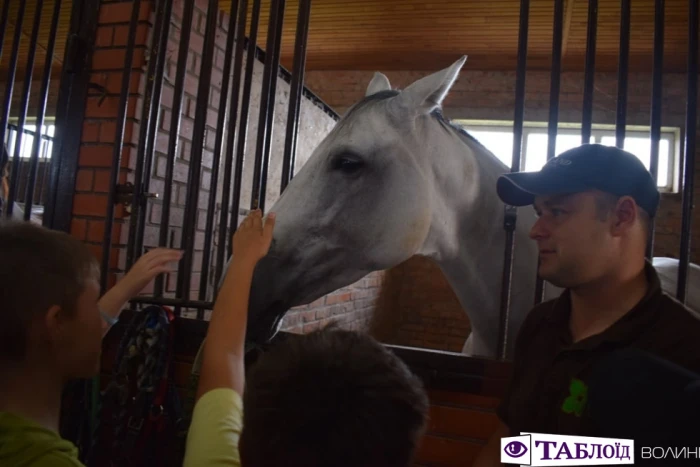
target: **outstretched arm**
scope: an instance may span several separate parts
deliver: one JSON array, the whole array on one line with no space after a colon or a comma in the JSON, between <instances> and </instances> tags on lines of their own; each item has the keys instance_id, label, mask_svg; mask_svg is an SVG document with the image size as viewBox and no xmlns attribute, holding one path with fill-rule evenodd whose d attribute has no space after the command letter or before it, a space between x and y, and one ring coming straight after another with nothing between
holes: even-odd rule
<instances>
[{"instance_id":1,"label":"outstretched arm","mask_svg":"<svg viewBox=\"0 0 700 467\"><path fill-rule=\"evenodd\" d=\"M125 307L128 301L137 295L159 274L173 271L168 263L177 262L182 258L183 251L165 248L158 248L148 252L139 258L126 275L102 296L98 303L100 310L104 315L103 336L110 329L106 320L112 320L117 318Z\"/></svg>"},{"instance_id":2,"label":"outstretched arm","mask_svg":"<svg viewBox=\"0 0 700 467\"><path fill-rule=\"evenodd\" d=\"M271 243L275 219L274 214L269 214L264 223L259 209L251 212L239 227L233 237L233 257L213 309L204 346L201 372L197 391L196 400L208 391L218 388L231 388L242 396L245 382L244 371L244 347L249 297L254 269L258 261L267 254Z\"/></svg>"}]
</instances>

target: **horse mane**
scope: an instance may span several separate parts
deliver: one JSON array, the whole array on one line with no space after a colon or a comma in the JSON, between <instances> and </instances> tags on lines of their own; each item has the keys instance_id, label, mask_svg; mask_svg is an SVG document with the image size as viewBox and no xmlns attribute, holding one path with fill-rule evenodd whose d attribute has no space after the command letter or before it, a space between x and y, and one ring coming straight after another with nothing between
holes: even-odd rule
<instances>
[{"instance_id":1,"label":"horse mane","mask_svg":"<svg viewBox=\"0 0 700 467\"><path fill-rule=\"evenodd\" d=\"M484 153L490 156L493 161L499 164L498 167L508 171L508 167L475 137L468 132L465 128L460 125L456 124L444 116L442 109L438 107L431 112L431 115L445 130L450 131L467 140L467 144L471 143L475 145ZM375 103L380 102L399 95L401 91L393 89L380 91L365 97L350 108L342 119L350 118L355 113Z\"/></svg>"}]
</instances>

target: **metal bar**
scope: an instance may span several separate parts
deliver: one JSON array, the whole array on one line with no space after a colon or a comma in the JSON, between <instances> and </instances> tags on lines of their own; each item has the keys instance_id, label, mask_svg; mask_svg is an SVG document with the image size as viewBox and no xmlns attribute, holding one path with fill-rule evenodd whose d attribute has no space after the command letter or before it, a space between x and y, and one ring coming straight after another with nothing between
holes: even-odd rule
<instances>
[{"instance_id":1,"label":"metal bar","mask_svg":"<svg viewBox=\"0 0 700 467\"><path fill-rule=\"evenodd\" d=\"M219 284L221 279L227 242L228 226L229 202L231 195L231 183L235 144L236 131L227 131L227 137L221 212L215 276L215 283ZM231 92L231 97L229 111L229 128L235 128L237 119L243 61L245 32L248 4L247 0L240 0L237 19L236 34L233 82ZM229 34L233 33L229 26ZM243 107L247 107L247 101ZM230 14L233 15L233 9ZM241 136L245 139L245 135Z\"/></svg>"},{"instance_id":2,"label":"metal bar","mask_svg":"<svg viewBox=\"0 0 700 467\"><path fill-rule=\"evenodd\" d=\"M38 104L36 126L37 130L33 141L29 174L29 180L26 187L25 198L25 214L24 218L26 221L30 220L32 206L34 200L35 186L38 173L39 159L39 152L41 147L42 137L42 128L44 124L45 116L53 57L56 39L56 35L62 0L56 0L54 6L48 41L44 66L44 71L41 84Z\"/></svg>"},{"instance_id":3,"label":"metal bar","mask_svg":"<svg viewBox=\"0 0 700 467\"><path fill-rule=\"evenodd\" d=\"M626 130L627 103L628 85L628 71L630 40L630 15L631 9L630 0L621 0L620 40L618 72L617 107L616 120L616 146L623 149Z\"/></svg>"},{"instance_id":4,"label":"metal bar","mask_svg":"<svg viewBox=\"0 0 700 467\"><path fill-rule=\"evenodd\" d=\"M664 31L664 0L656 0L655 5L655 19L654 40L651 112L650 137L651 141L650 164L650 171L654 180L657 180L658 172L659 146L661 134L661 112L662 94ZM653 253L654 243L655 223L653 218L651 222L648 241L646 251L646 257L651 260Z\"/></svg>"},{"instance_id":5,"label":"metal bar","mask_svg":"<svg viewBox=\"0 0 700 467\"><path fill-rule=\"evenodd\" d=\"M165 61L171 24L172 8L172 1L164 1L166 8L163 14L164 18L163 28L159 37L158 51L156 54L156 59L157 63L155 69L153 93L151 99L152 105L151 109L152 113L148 116L148 137L145 137L146 145L144 152L144 162L142 182L142 193L148 193L150 190L155 143L157 135L157 131L161 116L160 109L160 104L162 92ZM140 255L143 250L143 245L147 210L147 206L143 205L138 211L136 218L136 235L134 244L134 248L136 257ZM140 143L145 138L140 138Z\"/></svg>"},{"instance_id":6,"label":"metal bar","mask_svg":"<svg viewBox=\"0 0 700 467\"><path fill-rule=\"evenodd\" d=\"M251 23L251 29L249 35L246 62L246 70L244 80L244 86L241 107L241 116L239 122L239 128L237 142L237 149L234 173L234 177L233 196L231 208L230 233L232 235L236 231L238 223L238 215L240 208L240 199L242 180L242 172L247 140L247 134L249 114L249 107L253 72L257 49L256 45L261 3L261 0L254 0ZM231 256L232 250L232 242L230 238L228 244L227 256Z\"/></svg>"},{"instance_id":7,"label":"metal bar","mask_svg":"<svg viewBox=\"0 0 700 467\"><path fill-rule=\"evenodd\" d=\"M558 130L559 101L560 95L561 63L563 35L564 5L564 0L555 0L555 5L553 23L552 54L552 60L550 78L550 85L549 108L548 125L547 160L552 159L555 155ZM535 299L535 306L544 300L545 285L543 280L538 274L536 278Z\"/></svg>"},{"instance_id":8,"label":"metal bar","mask_svg":"<svg viewBox=\"0 0 700 467\"><path fill-rule=\"evenodd\" d=\"M22 1L19 7L13 39L13 43L7 75L5 79L5 93L3 103L2 114L0 114L0 143L4 144L5 139L5 135L10 113L12 96L14 88L21 35L22 30L21 26L23 21L26 3ZM7 217L11 217L13 204L9 198L4 212ZM13 181L18 173L17 157L13 162L12 175ZM16 146L20 145L22 137L22 133L23 121L16 138ZM10 193L12 193L13 185L17 182L11 182ZM8 152L8 160L10 155Z\"/></svg>"},{"instance_id":9,"label":"metal bar","mask_svg":"<svg viewBox=\"0 0 700 467\"><path fill-rule=\"evenodd\" d=\"M6 0L3 4L2 12L0 15L0 61L2 56L5 35L8 17L9 15L9 8L10 0Z\"/></svg>"},{"instance_id":10,"label":"metal bar","mask_svg":"<svg viewBox=\"0 0 700 467\"><path fill-rule=\"evenodd\" d=\"M89 60L95 40L100 4L91 0L75 0L72 4L69 34L63 57L56 115L56 123L53 150L50 160L49 179L43 218L43 225L49 228L66 232L70 232L76 176L80 145L80 137L83 126L90 74Z\"/></svg>"},{"instance_id":11,"label":"metal bar","mask_svg":"<svg viewBox=\"0 0 700 467\"><path fill-rule=\"evenodd\" d=\"M184 252L181 268L178 275L177 296L188 300L190 296L194 249L194 240L196 232L198 207L202 168L202 156L205 143L207 115L215 46L218 12L218 0L209 0L206 18L206 25L196 103L188 178L187 191L181 240L181 247ZM206 275L207 271L202 270L201 274ZM204 317L198 315L199 320ZM209 245L204 245L205 250Z\"/></svg>"},{"instance_id":12,"label":"metal bar","mask_svg":"<svg viewBox=\"0 0 700 467\"><path fill-rule=\"evenodd\" d=\"M9 217L12 214L15 201L16 201L19 189L21 152L24 138L24 128L29 107L29 101L33 76L34 65L38 40L38 36L43 6L43 0L37 0L36 8L30 41L24 80L22 97L19 111L18 126L19 130L17 136L14 152L11 181L7 203L7 212ZM31 211L25 207L25 220L29 220ZM21 30L22 24L17 23L16 28ZM37 128L39 135L41 129ZM34 140L38 139L34 136Z\"/></svg>"},{"instance_id":13,"label":"metal bar","mask_svg":"<svg viewBox=\"0 0 700 467\"><path fill-rule=\"evenodd\" d=\"M144 195L148 192L144 187L144 179L150 179L150 172L144 172L145 159L148 153L152 160L153 152L147 153L146 147L149 143L152 148L156 135L156 127L158 119L164 62L164 54L166 53L172 7L172 1L159 1L155 15L156 21L152 39L153 45L150 49L143 102L141 123L139 127L139 135L134 177L134 189L131 207L132 209L130 217L132 221L129 228L126 258L126 270L130 269L136 259L141 256L142 248L142 235L140 243L138 234L145 229L140 225L145 222L145 215L147 199ZM156 87L160 88L156 94Z\"/></svg>"},{"instance_id":14,"label":"metal bar","mask_svg":"<svg viewBox=\"0 0 700 467\"><path fill-rule=\"evenodd\" d=\"M520 13L518 47L518 56L516 76L516 87L513 138L513 147L511 172L519 172L520 168L523 128L525 87L529 17L530 0L520 0ZM506 232L503 273L502 279L498 350L501 359L505 359L507 351L508 339L508 327L514 244L514 232L517 219L517 212L514 207L506 205L504 215L504 228Z\"/></svg>"},{"instance_id":15,"label":"metal bar","mask_svg":"<svg viewBox=\"0 0 700 467\"><path fill-rule=\"evenodd\" d=\"M179 135L182 116L181 112L184 93L184 84L193 18L194 6L194 0L185 0L183 16L180 30L181 34L180 39L172 108L165 176L164 196L163 197L159 238L159 245L163 246L168 245L171 200L175 158L179 149ZM154 290L156 296L163 296L164 279L161 274L155 281Z\"/></svg>"},{"instance_id":16,"label":"metal bar","mask_svg":"<svg viewBox=\"0 0 700 467\"><path fill-rule=\"evenodd\" d=\"M209 310L213 309L213 302L201 301L186 300L178 298L152 297L138 296L129 300L133 303L160 305L175 307L179 307L192 308L202 310Z\"/></svg>"},{"instance_id":17,"label":"metal bar","mask_svg":"<svg viewBox=\"0 0 700 467\"><path fill-rule=\"evenodd\" d=\"M295 165L298 134L300 109L304 78L308 34L311 4L311 0L300 0L296 30L293 70L290 87L290 99L288 111L285 142L282 171L280 193L284 190L293 177Z\"/></svg>"},{"instance_id":18,"label":"metal bar","mask_svg":"<svg viewBox=\"0 0 700 467\"><path fill-rule=\"evenodd\" d=\"M592 129L592 115L595 68L595 61L597 29L598 0L589 0L586 54L583 102L583 117L581 137L582 144L589 143L590 141Z\"/></svg>"},{"instance_id":19,"label":"metal bar","mask_svg":"<svg viewBox=\"0 0 700 467\"><path fill-rule=\"evenodd\" d=\"M264 211L265 207L266 191L270 149L274 126L274 107L276 95L276 88L279 63L279 51L281 39L284 14L285 0L272 0L270 11L270 18L268 28L265 65L263 73L260 108L254 170L251 199L251 210L258 208Z\"/></svg>"},{"instance_id":20,"label":"metal bar","mask_svg":"<svg viewBox=\"0 0 700 467\"><path fill-rule=\"evenodd\" d=\"M685 151L684 158L685 162L683 191L682 198L682 222L677 290L677 299L686 304L687 280L690 257L690 239L694 190L697 120L697 105L698 47L698 2L694 0L689 0L688 29L687 83L686 117L685 130Z\"/></svg>"},{"instance_id":21,"label":"metal bar","mask_svg":"<svg viewBox=\"0 0 700 467\"><path fill-rule=\"evenodd\" d=\"M229 16L228 35L226 43L220 104L217 120L217 128L214 151L214 156L207 213L204 243L205 247L203 252L199 291L199 300L205 300L210 267L212 238L214 233L214 216L216 208L216 197L218 185L219 168L224 137L227 114L227 108L232 61L234 54L233 52L238 4L238 0L233 0L231 4ZM227 197L229 192L225 192L223 198ZM229 165L229 185L230 183L230 163Z\"/></svg>"},{"instance_id":22,"label":"metal bar","mask_svg":"<svg viewBox=\"0 0 700 467\"><path fill-rule=\"evenodd\" d=\"M141 0L134 0L132 6L124 68L122 79L114 145L107 202L107 212L105 218L105 229L102 248L101 289L102 293L106 293L109 270L110 255L112 243L115 207L116 203L116 188L119 178L122 152L128 106L136 31L141 5Z\"/></svg>"}]
</instances>

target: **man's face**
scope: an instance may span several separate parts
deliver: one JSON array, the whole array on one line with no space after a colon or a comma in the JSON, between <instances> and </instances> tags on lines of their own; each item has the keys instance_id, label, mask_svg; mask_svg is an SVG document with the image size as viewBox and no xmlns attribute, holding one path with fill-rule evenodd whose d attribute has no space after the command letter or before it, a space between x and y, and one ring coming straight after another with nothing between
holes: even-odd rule
<instances>
[{"instance_id":1,"label":"man's face","mask_svg":"<svg viewBox=\"0 0 700 467\"><path fill-rule=\"evenodd\" d=\"M613 238L610 232L610 221L601 220L597 209L595 192L585 192L570 195L536 197L534 206L539 218L529 234L538 243L540 264L539 274L542 278L559 287L573 287L599 278L605 273L606 265L610 263L613 252Z\"/></svg>"},{"instance_id":2,"label":"man's face","mask_svg":"<svg viewBox=\"0 0 700 467\"><path fill-rule=\"evenodd\" d=\"M58 364L61 369L62 374L69 378L90 378L99 371L103 331L103 321L100 315L97 303L100 295L100 287L96 280L89 280L78 298L73 314L63 320L62 329L55 342L57 353Z\"/></svg>"}]
</instances>

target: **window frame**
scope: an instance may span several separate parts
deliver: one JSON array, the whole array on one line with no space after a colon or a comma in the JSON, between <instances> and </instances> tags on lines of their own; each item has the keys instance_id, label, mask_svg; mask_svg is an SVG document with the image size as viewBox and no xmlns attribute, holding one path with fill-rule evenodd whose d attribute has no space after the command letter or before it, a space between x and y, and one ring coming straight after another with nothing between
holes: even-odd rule
<instances>
[{"instance_id":1,"label":"window frame","mask_svg":"<svg viewBox=\"0 0 700 467\"><path fill-rule=\"evenodd\" d=\"M668 141L669 147L669 157L667 174L667 179L664 184L658 186L660 193L680 193L680 171L682 155L681 142L681 131L680 127L661 126L660 131L660 141ZM505 120L457 119L451 121L461 126L467 131L473 130L478 131L507 131L512 134L514 122ZM523 125L523 143L521 151L521 170L526 167L527 159L527 139L530 134L548 134L548 123L539 121L525 121ZM603 137L615 137L615 124L592 124L591 133L591 143L601 143ZM556 135L574 135L580 137L582 125L578 123L559 122ZM625 137L641 137L650 139L650 127L641 125L626 125ZM505 164L510 168L510 160Z\"/></svg>"}]
</instances>

